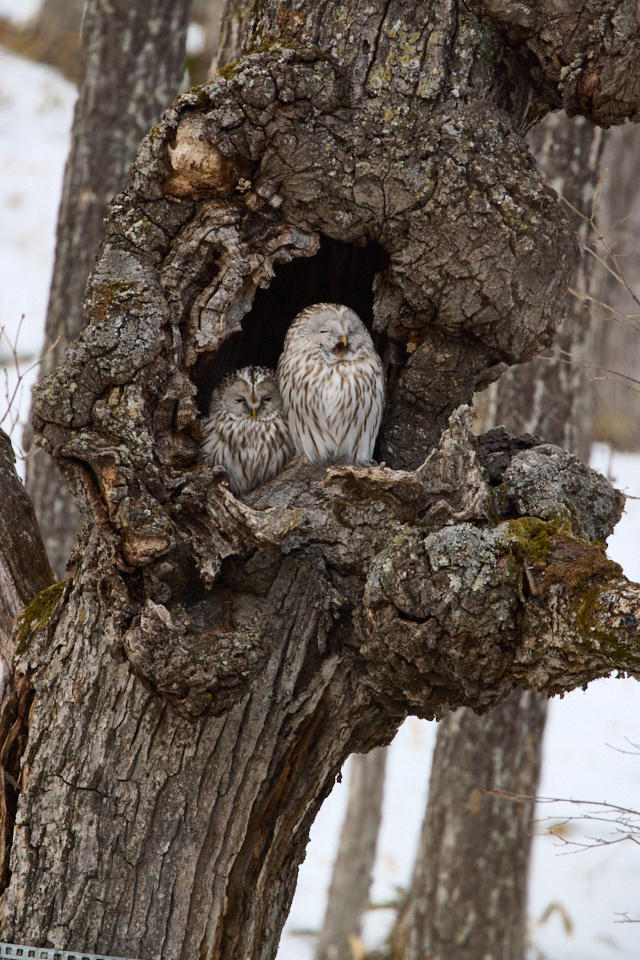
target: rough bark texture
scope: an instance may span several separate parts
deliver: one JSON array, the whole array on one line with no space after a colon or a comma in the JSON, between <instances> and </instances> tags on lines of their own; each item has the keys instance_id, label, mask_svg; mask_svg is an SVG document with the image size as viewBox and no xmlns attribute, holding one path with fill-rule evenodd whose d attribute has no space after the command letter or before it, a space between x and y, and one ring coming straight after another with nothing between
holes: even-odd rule
<instances>
[{"instance_id":1,"label":"rough bark texture","mask_svg":"<svg viewBox=\"0 0 640 960\"><path fill-rule=\"evenodd\" d=\"M559 204L542 182L521 136L522 109L502 65L510 52L461 5L372 2L364 19L351 3L286 6L268 0L256 7L250 40L258 49L215 80L180 97L143 144L128 187L112 204L106 239L85 298L88 324L56 370L37 388L36 428L72 485L87 523L76 554L78 568L44 627L24 625L16 671L33 692L1 936L128 956L267 960L274 956L313 818L347 755L387 743L407 712L432 718L462 704L485 711L521 686L553 693L617 670L640 673L640 588L627 582L599 545L620 513L622 499L598 476L556 447L494 433L475 441L466 411L454 409L509 362L528 358L550 337L576 253ZM198 458L198 420L219 377L239 362L274 363L291 316L319 295L355 306L374 333L388 373L389 399L379 447L389 466L325 468L297 463L240 502Z\"/></svg>"},{"instance_id":2,"label":"rough bark texture","mask_svg":"<svg viewBox=\"0 0 640 960\"><path fill-rule=\"evenodd\" d=\"M540 766L540 746L546 712L546 700L534 692L515 692L499 707L480 718L469 710L458 710L446 720L446 733L439 731L434 754L426 818L422 830L412 886L412 909L403 915L392 957L438 960L514 960L524 957L525 945L527 877L533 800L510 803L490 793L496 788L530 796L531 784L537 784Z\"/></svg>"},{"instance_id":3,"label":"rough bark texture","mask_svg":"<svg viewBox=\"0 0 640 960\"><path fill-rule=\"evenodd\" d=\"M471 0L471 7L484 14L508 36L515 49L519 49L523 62L529 63L531 83L554 93L557 105L563 107L570 116L579 113L604 126L623 122L627 117L637 121L640 116L640 54L636 43L640 32L640 12L636 0L545 0Z\"/></svg>"},{"instance_id":4,"label":"rough bark texture","mask_svg":"<svg viewBox=\"0 0 640 960\"><path fill-rule=\"evenodd\" d=\"M341 829L338 851L333 869L325 915L315 954L316 960L353 960L356 942L361 933L362 917L367 907L381 817L387 752L385 748L379 748L363 755L357 754L351 758L349 789L346 815Z\"/></svg>"},{"instance_id":5,"label":"rough bark texture","mask_svg":"<svg viewBox=\"0 0 640 960\"><path fill-rule=\"evenodd\" d=\"M244 36L246 32L247 24L252 12L253 4L250 0L226 0L221 20L219 43L212 61L212 72L237 61L241 56Z\"/></svg>"},{"instance_id":6,"label":"rough bark texture","mask_svg":"<svg viewBox=\"0 0 640 960\"><path fill-rule=\"evenodd\" d=\"M439 724L427 806L411 889L394 937L395 960L418 960L426 956L438 960L524 960L526 941L527 876L531 838L530 819L534 803L513 804L485 794L494 787L533 798L537 791L547 698L529 691L516 694L481 718L462 708ZM557 353L510 369L488 391L480 410L484 429L501 423L515 431L530 430L577 452L589 449L590 422L583 412L588 375L584 366ZM588 214L601 172L603 133L580 117L571 122L563 115L553 114L533 132L532 140L540 165L547 178L575 209ZM592 338L591 317L584 301L572 298L553 345L578 358ZM585 255L580 260L576 288L588 294L594 261ZM575 231L586 233L585 223L575 214L572 221Z\"/></svg>"},{"instance_id":7,"label":"rough bark texture","mask_svg":"<svg viewBox=\"0 0 640 960\"><path fill-rule=\"evenodd\" d=\"M15 620L36 594L50 586L53 581L53 575L43 548L32 504L15 472L15 456L8 436L0 429L0 529L0 658L5 667L13 663L13 627Z\"/></svg>"},{"instance_id":8,"label":"rough bark texture","mask_svg":"<svg viewBox=\"0 0 640 960\"><path fill-rule=\"evenodd\" d=\"M145 2L89 0L84 11L82 35L83 68L73 125L71 149L67 162L57 229L56 254L45 329L43 376L53 367L82 328L82 299L86 282L104 236L103 221L111 198L122 188L141 139L179 89L185 66L185 39L192 0L153 0ZM27 462L27 488L32 497L49 557L58 576L62 576L76 535L78 520L77 510L55 464L39 450ZM73 22L73 9L67 12Z\"/></svg>"},{"instance_id":9,"label":"rough bark texture","mask_svg":"<svg viewBox=\"0 0 640 960\"><path fill-rule=\"evenodd\" d=\"M0 768L3 774L0 784L0 883L5 886L8 879L8 862L19 791L20 760L26 741L26 720L32 697L30 684L21 677L14 686L11 673L14 656L13 624L33 598L44 591L43 600L33 614L41 618L47 613L47 598L53 577L40 536L34 510L23 486L15 472L15 458L9 437L0 429Z\"/></svg>"}]
</instances>

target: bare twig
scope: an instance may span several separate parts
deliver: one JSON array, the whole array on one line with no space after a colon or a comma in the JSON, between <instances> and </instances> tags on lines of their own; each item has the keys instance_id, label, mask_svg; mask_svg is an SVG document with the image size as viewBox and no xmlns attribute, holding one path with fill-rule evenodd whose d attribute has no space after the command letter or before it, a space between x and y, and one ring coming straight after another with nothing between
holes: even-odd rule
<instances>
[{"instance_id":1,"label":"bare twig","mask_svg":"<svg viewBox=\"0 0 640 960\"><path fill-rule=\"evenodd\" d=\"M640 810L609 802L559 797L535 797L511 793L494 787L488 794L507 800L518 802L535 800L536 804L567 804L579 808L580 812L556 818L552 817L540 818L533 822L539 825L548 824L546 830L563 846L576 848L566 852L573 853L596 847L613 846L626 840L640 847ZM614 829L609 835L588 836L582 841L565 836L559 828L563 828L572 823L585 823L602 824Z\"/></svg>"},{"instance_id":2,"label":"bare twig","mask_svg":"<svg viewBox=\"0 0 640 960\"><path fill-rule=\"evenodd\" d=\"M0 427L4 427L6 433L11 437L20 420L18 400L21 394L25 378L45 360L56 347L60 340L60 335L41 357L35 360L28 356L20 355L18 345L24 320L24 313L20 319L16 332L12 340L8 333L5 326L0 326L0 344L5 343L8 348L8 355L2 359L6 362L2 369L5 402L3 413L0 409ZM12 366L15 377L15 382L11 388L9 370ZM17 453L23 460L28 455L20 448ZM22 366L26 361L29 365L24 370ZM5 365L8 359L10 365Z\"/></svg>"}]
</instances>

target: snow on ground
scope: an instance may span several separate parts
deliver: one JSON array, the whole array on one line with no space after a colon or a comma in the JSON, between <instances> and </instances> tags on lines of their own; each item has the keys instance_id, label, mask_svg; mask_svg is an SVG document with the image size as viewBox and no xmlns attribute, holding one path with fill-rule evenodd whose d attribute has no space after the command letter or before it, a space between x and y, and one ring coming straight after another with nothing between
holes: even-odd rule
<instances>
[{"instance_id":1,"label":"snow on ground","mask_svg":"<svg viewBox=\"0 0 640 960\"><path fill-rule=\"evenodd\" d=\"M13 344L19 329L18 352L24 358L20 369L25 370L40 353L54 251L56 222L76 91L56 70L29 62L0 48L0 327L4 327L6 335L0 339L0 367L7 363L9 348L8 337ZM13 363L8 363L6 384L3 375L0 381L0 421L5 413L7 389L12 394L16 379ZM35 369L24 379L19 399L22 418L28 416L30 387L38 374ZM14 442L20 442L20 427L14 431Z\"/></svg>"},{"instance_id":2,"label":"snow on ground","mask_svg":"<svg viewBox=\"0 0 640 960\"><path fill-rule=\"evenodd\" d=\"M17 22L26 21L37 13L41 6L41 0L0 0L0 17L10 19Z\"/></svg>"},{"instance_id":3,"label":"snow on ground","mask_svg":"<svg viewBox=\"0 0 640 960\"><path fill-rule=\"evenodd\" d=\"M24 353L37 353L41 340L54 247L55 223L76 90L54 70L29 63L0 49L0 323L14 333L22 313L25 317L19 345ZM556 839L546 835L535 839L530 905L534 942L550 960L638 960L640 956L640 925L616 924L616 913L640 914L640 848L625 844L567 855ZM541 795L603 800L640 807L640 757L617 752L615 748L629 749L629 741L640 744L640 686L633 680L603 680L552 702L546 736ZM409 718L391 746L383 822L371 899L379 904L393 898L397 886L407 885L424 805L436 725ZM317 929L322 919L328 880L346 800L348 770L325 803L315 823L291 913L279 951L279 960L311 960L314 940L295 931ZM610 556L622 563L628 575L640 580L640 501L631 500L610 544ZM640 496L640 457L616 455L611 464L615 484ZM390 911L373 911L367 916L365 938L370 947L381 943L392 916ZM606 470L609 458L605 448L596 448L594 465ZM16 0L0 0L0 14L16 7ZM549 920L540 925L539 920L552 905L557 905ZM19 12L32 12L22 0ZM29 409L27 396L23 398L23 410Z\"/></svg>"}]
</instances>

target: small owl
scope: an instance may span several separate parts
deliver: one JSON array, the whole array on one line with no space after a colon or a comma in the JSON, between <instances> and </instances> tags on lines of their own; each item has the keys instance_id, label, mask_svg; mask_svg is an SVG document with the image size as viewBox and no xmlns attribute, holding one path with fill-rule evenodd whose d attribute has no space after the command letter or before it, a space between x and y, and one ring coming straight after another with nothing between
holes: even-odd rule
<instances>
[{"instance_id":1,"label":"small owl","mask_svg":"<svg viewBox=\"0 0 640 960\"><path fill-rule=\"evenodd\" d=\"M298 314L287 331L283 351L278 363L277 378L293 442L297 451L313 462L344 460L351 462L367 462L371 460L384 406L384 379L381 360L363 323L354 311L344 305L320 303L307 307Z\"/></svg>"},{"instance_id":2,"label":"small owl","mask_svg":"<svg viewBox=\"0 0 640 960\"><path fill-rule=\"evenodd\" d=\"M251 366L230 372L213 391L208 417L202 421L202 456L208 464L221 466L228 472L230 489L237 495L248 491L276 475L295 452L284 415L281 398L273 371L263 367Z\"/></svg>"}]
</instances>

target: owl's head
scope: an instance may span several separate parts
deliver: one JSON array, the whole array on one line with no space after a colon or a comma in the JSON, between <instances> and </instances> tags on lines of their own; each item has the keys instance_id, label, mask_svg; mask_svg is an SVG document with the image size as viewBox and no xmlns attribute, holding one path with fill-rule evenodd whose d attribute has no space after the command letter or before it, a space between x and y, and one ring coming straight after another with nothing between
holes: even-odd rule
<instances>
[{"instance_id":1,"label":"owl's head","mask_svg":"<svg viewBox=\"0 0 640 960\"><path fill-rule=\"evenodd\" d=\"M212 394L210 409L210 416L223 412L234 419L251 419L260 421L271 420L282 416L282 403L274 372L268 368L252 366L236 370L228 374Z\"/></svg>"},{"instance_id":2,"label":"owl's head","mask_svg":"<svg viewBox=\"0 0 640 960\"><path fill-rule=\"evenodd\" d=\"M319 354L324 361L330 364L352 361L370 355L373 345L371 338L365 326L356 313L348 307L340 304L318 303L305 308L294 321L290 329L292 337L303 338L313 353Z\"/></svg>"}]
</instances>

